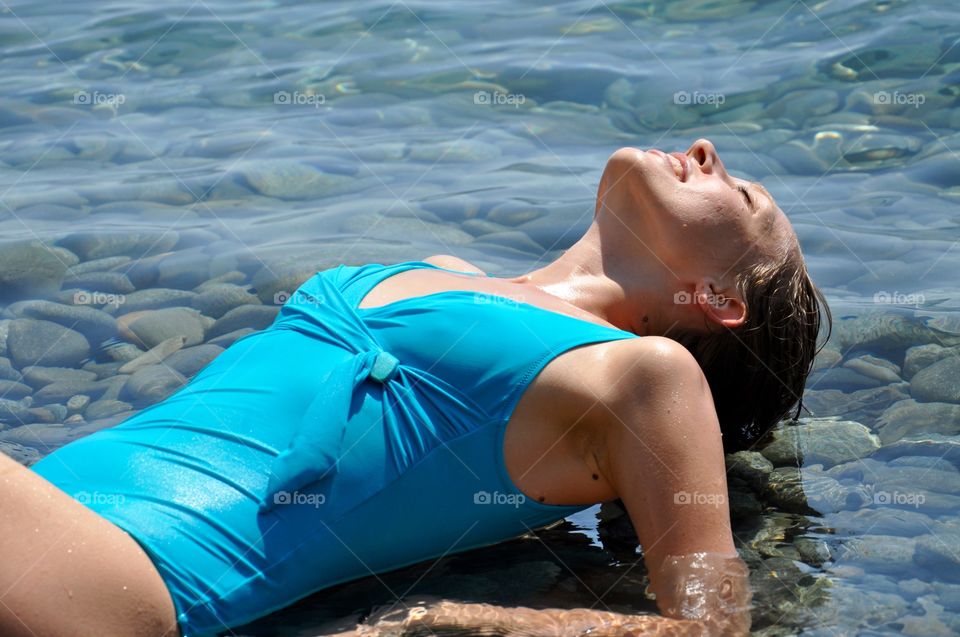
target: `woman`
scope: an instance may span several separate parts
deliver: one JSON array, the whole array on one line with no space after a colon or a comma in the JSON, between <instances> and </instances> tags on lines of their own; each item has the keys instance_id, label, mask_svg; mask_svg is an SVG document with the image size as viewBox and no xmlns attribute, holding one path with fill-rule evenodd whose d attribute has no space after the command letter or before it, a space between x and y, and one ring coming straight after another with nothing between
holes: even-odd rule
<instances>
[{"instance_id":1,"label":"woman","mask_svg":"<svg viewBox=\"0 0 960 637\"><path fill-rule=\"evenodd\" d=\"M621 498L637 531L662 617L626 616L588 610L500 611L481 605L396 606L356 627L363 635L409 627L485 626L503 632L622 634L629 630L741 633L749 626L747 574L734 549L725 499L724 452L750 445L798 402L813 360L824 300L809 279L789 220L761 186L729 176L710 141L698 140L684 154L623 148L612 155L601 178L594 221L583 237L554 263L516 278L490 278L473 265L447 255L393 265L342 266L314 274L285 304L271 328L241 338L174 395L115 426L64 446L28 470L3 458L0 593L0 626L4 635L210 635L246 623L332 584L508 539L599 502Z\"/></svg>"}]
</instances>

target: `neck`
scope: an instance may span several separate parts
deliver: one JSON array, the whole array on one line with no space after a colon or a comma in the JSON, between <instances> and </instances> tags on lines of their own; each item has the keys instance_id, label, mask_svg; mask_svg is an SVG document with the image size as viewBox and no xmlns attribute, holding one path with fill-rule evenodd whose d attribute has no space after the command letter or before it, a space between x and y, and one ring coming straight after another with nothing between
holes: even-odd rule
<instances>
[{"instance_id":1,"label":"neck","mask_svg":"<svg viewBox=\"0 0 960 637\"><path fill-rule=\"evenodd\" d=\"M619 328L641 335L654 335L666 333L673 323L669 310L673 292L668 292L664 279L664 268L655 261L651 264L635 257L628 260L611 257L610 253L626 254L622 251L601 251L600 231L595 222L578 241L553 262L523 275L506 279L514 283L536 287L596 316Z\"/></svg>"}]
</instances>

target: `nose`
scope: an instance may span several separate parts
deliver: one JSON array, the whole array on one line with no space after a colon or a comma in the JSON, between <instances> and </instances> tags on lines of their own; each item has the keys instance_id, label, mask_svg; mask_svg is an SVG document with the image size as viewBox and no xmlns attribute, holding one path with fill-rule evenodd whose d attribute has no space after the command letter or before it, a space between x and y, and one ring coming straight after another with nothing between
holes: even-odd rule
<instances>
[{"instance_id":1,"label":"nose","mask_svg":"<svg viewBox=\"0 0 960 637\"><path fill-rule=\"evenodd\" d=\"M688 150L687 153L699 164L701 171L707 174L719 174L717 175L726 180L727 174L714 145L707 139L702 138L695 141Z\"/></svg>"}]
</instances>

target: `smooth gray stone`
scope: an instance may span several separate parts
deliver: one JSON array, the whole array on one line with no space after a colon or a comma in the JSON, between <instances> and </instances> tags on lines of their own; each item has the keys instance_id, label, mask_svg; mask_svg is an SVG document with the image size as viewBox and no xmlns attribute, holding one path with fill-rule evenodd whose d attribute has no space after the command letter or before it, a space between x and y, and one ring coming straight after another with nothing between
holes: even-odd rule
<instances>
[{"instance_id":1,"label":"smooth gray stone","mask_svg":"<svg viewBox=\"0 0 960 637\"><path fill-rule=\"evenodd\" d=\"M43 300L35 300L16 303L8 307L7 311L19 318L29 318L40 319L53 322L82 333L92 342L97 343L117 336L117 327L115 318L104 312L93 308L73 305L66 305Z\"/></svg>"},{"instance_id":2,"label":"smooth gray stone","mask_svg":"<svg viewBox=\"0 0 960 637\"><path fill-rule=\"evenodd\" d=\"M102 353L113 362L125 363L134 360L144 354L145 352L132 343L119 342L102 348Z\"/></svg>"},{"instance_id":3,"label":"smooth gray stone","mask_svg":"<svg viewBox=\"0 0 960 637\"><path fill-rule=\"evenodd\" d=\"M948 356L919 371L911 378L910 385L911 395L918 400L928 402L944 402L955 403L960 402L960 357Z\"/></svg>"},{"instance_id":4,"label":"smooth gray stone","mask_svg":"<svg viewBox=\"0 0 960 637\"><path fill-rule=\"evenodd\" d=\"M183 250L196 247L207 247L209 244L222 240L219 234L203 228L190 228L178 231L179 237L178 243L174 246L173 250Z\"/></svg>"},{"instance_id":5,"label":"smooth gray stone","mask_svg":"<svg viewBox=\"0 0 960 637\"><path fill-rule=\"evenodd\" d=\"M179 238L178 233L169 230L164 232L144 231L118 233L86 231L74 233L65 237L58 242L59 245L68 249L85 261L114 256L126 256L137 259L169 251L175 246Z\"/></svg>"},{"instance_id":6,"label":"smooth gray stone","mask_svg":"<svg viewBox=\"0 0 960 637\"><path fill-rule=\"evenodd\" d=\"M159 287L189 290L209 279L211 256L199 250L191 250L174 253L162 259L157 266L158 274L157 283Z\"/></svg>"},{"instance_id":7,"label":"smooth gray stone","mask_svg":"<svg viewBox=\"0 0 960 637\"><path fill-rule=\"evenodd\" d=\"M960 534L941 532L923 535L917 541L914 559L916 563L929 569L945 580L953 582L960 582Z\"/></svg>"},{"instance_id":8,"label":"smooth gray stone","mask_svg":"<svg viewBox=\"0 0 960 637\"><path fill-rule=\"evenodd\" d=\"M43 406L43 408L54 414L55 418L54 422L61 422L66 419L68 415L68 411L65 405L58 403L51 403Z\"/></svg>"},{"instance_id":9,"label":"smooth gray stone","mask_svg":"<svg viewBox=\"0 0 960 637\"><path fill-rule=\"evenodd\" d=\"M27 424L7 430L0 435L4 441L16 443L36 448L41 454L45 455L69 442L72 437L72 431L70 427L59 424L51 424L37 423L35 424Z\"/></svg>"},{"instance_id":10,"label":"smooth gray stone","mask_svg":"<svg viewBox=\"0 0 960 637\"><path fill-rule=\"evenodd\" d=\"M77 367L81 361L90 355L90 346L86 338L80 333L53 322L33 319L17 319L11 323L8 341L9 354L15 366L21 369L28 366L37 365L52 367Z\"/></svg>"},{"instance_id":11,"label":"smooth gray stone","mask_svg":"<svg viewBox=\"0 0 960 637\"><path fill-rule=\"evenodd\" d=\"M82 412L91 402L90 396L80 394L72 396L67 402L66 405L68 413L72 414Z\"/></svg>"},{"instance_id":12,"label":"smooth gray stone","mask_svg":"<svg viewBox=\"0 0 960 637\"><path fill-rule=\"evenodd\" d=\"M833 388L843 390L847 392L874 388L884 385L886 382L860 373L844 367L834 367L818 372L814 372L809 375L808 387L821 390Z\"/></svg>"},{"instance_id":13,"label":"smooth gray stone","mask_svg":"<svg viewBox=\"0 0 960 637\"><path fill-rule=\"evenodd\" d=\"M912 434L926 435L931 433L949 435L960 435L960 405L937 402L918 402L913 399L906 399L893 404L882 413L878 419L876 425L881 443L886 446Z\"/></svg>"},{"instance_id":14,"label":"smooth gray stone","mask_svg":"<svg viewBox=\"0 0 960 637\"><path fill-rule=\"evenodd\" d=\"M191 308L179 307L173 307L149 311L129 324L129 330L143 346L149 349L172 337L181 335L186 337L185 346L198 345L204 341L204 323L199 312Z\"/></svg>"},{"instance_id":15,"label":"smooth gray stone","mask_svg":"<svg viewBox=\"0 0 960 637\"><path fill-rule=\"evenodd\" d=\"M0 397L12 400L19 400L31 394L33 389L28 385L16 381L8 380L0 380Z\"/></svg>"},{"instance_id":16,"label":"smooth gray stone","mask_svg":"<svg viewBox=\"0 0 960 637\"><path fill-rule=\"evenodd\" d=\"M833 389L821 391L806 390L803 399L803 404L819 417L845 416L861 422L875 422L882 412L893 404L909 398L907 382L848 392Z\"/></svg>"},{"instance_id":17,"label":"smooth gray stone","mask_svg":"<svg viewBox=\"0 0 960 637\"><path fill-rule=\"evenodd\" d=\"M259 160L242 162L236 169L241 180L254 191L265 196L288 200L312 199L344 193L353 190L355 179L344 175L326 173L310 165L297 160L287 159L257 159Z\"/></svg>"},{"instance_id":18,"label":"smooth gray stone","mask_svg":"<svg viewBox=\"0 0 960 637\"><path fill-rule=\"evenodd\" d=\"M235 308L222 316L210 329L207 336L211 339L245 327L261 330L271 325L280 310L280 306L258 305L247 305Z\"/></svg>"},{"instance_id":19,"label":"smooth gray stone","mask_svg":"<svg viewBox=\"0 0 960 637\"><path fill-rule=\"evenodd\" d=\"M183 335L173 337L162 342L153 348L124 363L118 370L118 373L129 374L143 367L160 363L167 357L182 348L186 340Z\"/></svg>"},{"instance_id":20,"label":"smooth gray stone","mask_svg":"<svg viewBox=\"0 0 960 637\"><path fill-rule=\"evenodd\" d=\"M118 400L129 377L128 375L118 375L103 379L98 382L104 387L104 392L100 395L99 400Z\"/></svg>"},{"instance_id":21,"label":"smooth gray stone","mask_svg":"<svg viewBox=\"0 0 960 637\"><path fill-rule=\"evenodd\" d=\"M223 335L209 340L208 343L222 347L227 348L239 339L249 334L257 332L257 330L250 328L240 328L242 329L235 330Z\"/></svg>"},{"instance_id":22,"label":"smooth gray stone","mask_svg":"<svg viewBox=\"0 0 960 637\"><path fill-rule=\"evenodd\" d=\"M862 355L848 359L843 363L843 367L854 371L860 374L880 381L884 383L897 383L901 381L899 366L889 361L870 355Z\"/></svg>"},{"instance_id":23,"label":"smooth gray stone","mask_svg":"<svg viewBox=\"0 0 960 637\"><path fill-rule=\"evenodd\" d=\"M133 292L136 288L127 276L119 272L91 272L81 275L65 278L63 282L64 286L105 294L124 295Z\"/></svg>"},{"instance_id":24,"label":"smooth gray stone","mask_svg":"<svg viewBox=\"0 0 960 637\"><path fill-rule=\"evenodd\" d=\"M111 307L110 312L117 316L136 311L159 309L171 307L179 307L190 305L197 294L190 291L165 288L148 288L124 295L123 301L115 309Z\"/></svg>"},{"instance_id":25,"label":"smooth gray stone","mask_svg":"<svg viewBox=\"0 0 960 637\"><path fill-rule=\"evenodd\" d=\"M66 272L66 276L76 276L92 272L97 272L108 271L129 262L131 258L127 256L114 256L82 262L70 267Z\"/></svg>"},{"instance_id":26,"label":"smooth gray stone","mask_svg":"<svg viewBox=\"0 0 960 637\"><path fill-rule=\"evenodd\" d=\"M84 417L89 421L105 418L130 411L132 406L129 403L117 400L111 400L101 400L91 403L84 411Z\"/></svg>"},{"instance_id":27,"label":"smooth gray stone","mask_svg":"<svg viewBox=\"0 0 960 637\"><path fill-rule=\"evenodd\" d=\"M732 454L728 454L725 459L728 476L741 479L756 491L762 490L765 486L774 465L760 453L753 451L739 451Z\"/></svg>"},{"instance_id":28,"label":"smooth gray stone","mask_svg":"<svg viewBox=\"0 0 960 637\"><path fill-rule=\"evenodd\" d=\"M894 458L904 456L930 455L945 459L957 466L960 467L960 438L953 436L946 436L941 434L921 432L923 433L916 433L884 446L878 456L884 458Z\"/></svg>"},{"instance_id":29,"label":"smooth gray stone","mask_svg":"<svg viewBox=\"0 0 960 637\"><path fill-rule=\"evenodd\" d=\"M917 544L917 539L895 535L876 535L872 534L854 538L847 538L833 552L833 559L839 562L857 564L867 568L872 572L896 574L907 572L912 568L914 554Z\"/></svg>"},{"instance_id":30,"label":"smooth gray stone","mask_svg":"<svg viewBox=\"0 0 960 637\"><path fill-rule=\"evenodd\" d=\"M812 566L819 567L832 558L830 549L827 543L818 539L806 537L801 537L794 540L794 544L803 562Z\"/></svg>"},{"instance_id":31,"label":"smooth gray stone","mask_svg":"<svg viewBox=\"0 0 960 637\"><path fill-rule=\"evenodd\" d=\"M149 257L135 258L133 262L114 267L111 271L124 274L138 290L144 290L154 286L159 275L158 264L167 255L162 254Z\"/></svg>"},{"instance_id":32,"label":"smooth gray stone","mask_svg":"<svg viewBox=\"0 0 960 637\"><path fill-rule=\"evenodd\" d=\"M806 420L796 425L782 425L772 433L772 442L759 451L776 466L797 465L798 459L807 464L820 463L827 467L869 456L880 448L880 441L868 428L861 424L853 421L824 418Z\"/></svg>"},{"instance_id":33,"label":"smooth gray stone","mask_svg":"<svg viewBox=\"0 0 960 637\"><path fill-rule=\"evenodd\" d=\"M840 511L829 514L825 522L839 535L850 535L857 536L863 534L867 529L871 533L909 537L915 537L935 527L935 522L929 515L912 508L905 509L888 507L881 508L865 508L854 511Z\"/></svg>"},{"instance_id":34,"label":"smooth gray stone","mask_svg":"<svg viewBox=\"0 0 960 637\"><path fill-rule=\"evenodd\" d=\"M11 362L6 358L0 358L0 380L21 381L23 376L20 372L13 368Z\"/></svg>"},{"instance_id":35,"label":"smooth gray stone","mask_svg":"<svg viewBox=\"0 0 960 637\"><path fill-rule=\"evenodd\" d=\"M98 380L103 380L118 374L120 369L124 363L120 361L114 361L102 363L98 363L93 361L89 361L82 366L83 370L95 373Z\"/></svg>"},{"instance_id":36,"label":"smooth gray stone","mask_svg":"<svg viewBox=\"0 0 960 637\"><path fill-rule=\"evenodd\" d=\"M765 499L785 511L804 515L814 513L823 514L846 510L854 510L867 505L871 500L869 489L862 485L847 486L826 475L800 471L795 467L778 467L770 474L764 493Z\"/></svg>"},{"instance_id":37,"label":"smooth gray stone","mask_svg":"<svg viewBox=\"0 0 960 637\"><path fill-rule=\"evenodd\" d=\"M84 395L99 398L106 388L102 381L69 381L65 382L56 382L46 385L34 393L33 397L38 404L43 405L51 403L66 403L75 395Z\"/></svg>"},{"instance_id":38,"label":"smooth gray stone","mask_svg":"<svg viewBox=\"0 0 960 637\"><path fill-rule=\"evenodd\" d=\"M904 378L909 380L920 370L933 364L949 356L960 356L960 347L954 347L946 348L934 343L911 347L906 351L904 361Z\"/></svg>"},{"instance_id":39,"label":"smooth gray stone","mask_svg":"<svg viewBox=\"0 0 960 637\"><path fill-rule=\"evenodd\" d=\"M164 359L163 364L172 368L187 378L192 377L218 356L225 348L208 343L176 351Z\"/></svg>"},{"instance_id":40,"label":"smooth gray stone","mask_svg":"<svg viewBox=\"0 0 960 637\"><path fill-rule=\"evenodd\" d=\"M18 401L0 398L0 423L10 426L17 426L33 422L33 417L28 407Z\"/></svg>"},{"instance_id":41,"label":"smooth gray stone","mask_svg":"<svg viewBox=\"0 0 960 637\"><path fill-rule=\"evenodd\" d=\"M176 371L161 364L139 369L128 379L120 395L121 399L136 405L148 405L156 403L168 397L188 381Z\"/></svg>"},{"instance_id":42,"label":"smooth gray stone","mask_svg":"<svg viewBox=\"0 0 960 637\"><path fill-rule=\"evenodd\" d=\"M68 267L77 263L76 258L68 259L61 253L39 241L31 240L0 244L0 302L14 300L26 297L34 298L51 296L59 290Z\"/></svg>"},{"instance_id":43,"label":"smooth gray stone","mask_svg":"<svg viewBox=\"0 0 960 637\"><path fill-rule=\"evenodd\" d=\"M207 316L218 319L231 310L244 305L261 305L260 299L243 286L228 284L222 284L207 288L192 299L191 305Z\"/></svg>"},{"instance_id":44,"label":"smooth gray stone","mask_svg":"<svg viewBox=\"0 0 960 637\"><path fill-rule=\"evenodd\" d=\"M15 442L0 440L0 452L8 456L22 465L29 467L41 459L41 454L35 449Z\"/></svg>"}]
</instances>

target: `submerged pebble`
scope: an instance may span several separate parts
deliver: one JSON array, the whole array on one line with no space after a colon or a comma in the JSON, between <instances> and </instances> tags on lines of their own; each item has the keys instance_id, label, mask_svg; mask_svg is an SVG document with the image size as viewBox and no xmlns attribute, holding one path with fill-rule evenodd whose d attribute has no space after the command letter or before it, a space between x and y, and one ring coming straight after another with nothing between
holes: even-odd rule
<instances>
[{"instance_id":1,"label":"submerged pebble","mask_svg":"<svg viewBox=\"0 0 960 637\"><path fill-rule=\"evenodd\" d=\"M78 332L65 327L59 324L44 320L26 319L18 319L11 322L8 340L8 348L11 360L19 368L36 365L58 367L77 367L81 361L90 355L90 345L86 338Z\"/></svg>"},{"instance_id":2,"label":"submerged pebble","mask_svg":"<svg viewBox=\"0 0 960 637\"><path fill-rule=\"evenodd\" d=\"M827 467L851 460L864 458L874 453L880 446L879 440L866 426L854 421L825 418L805 420L796 425L781 426L773 432L771 442L759 451L776 466L797 465L802 462L811 463L820 463Z\"/></svg>"}]
</instances>

